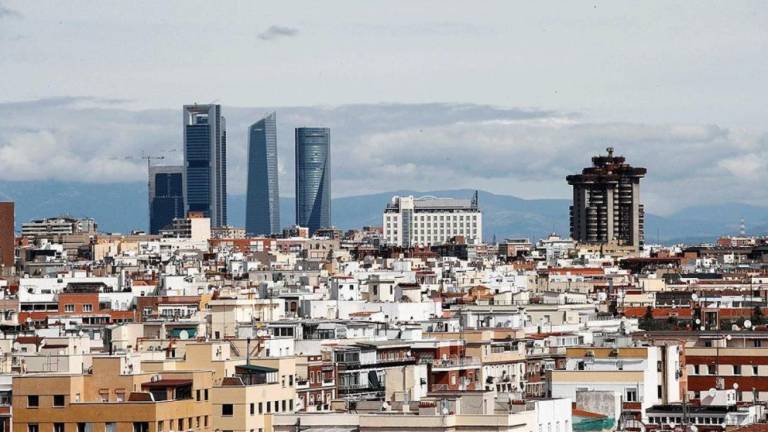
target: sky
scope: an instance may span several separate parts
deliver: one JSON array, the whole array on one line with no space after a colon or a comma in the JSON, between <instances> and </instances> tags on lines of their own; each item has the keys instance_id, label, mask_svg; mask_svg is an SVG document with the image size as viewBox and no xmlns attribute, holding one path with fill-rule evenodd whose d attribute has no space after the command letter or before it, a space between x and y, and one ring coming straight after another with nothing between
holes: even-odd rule
<instances>
[{"instance_id":1,"label":"sky","mask_svg":"<svg viewBox=\"0 0 768 432\"><path fill-rule=\"evenodd\" d=\"M768 91L768 10L761 1L533 2L399 1L213 2L207 1L119 2L0 1L0 180L123 182L145 179L145 167L137 157L143 152L164 154L170 163L180 159L182 104L221 102L230 132L230 191L243 194L246 172L245 128L270 109L278 112L281 195L293 196L292 126L331 126L333 139L333 195L340 196L405 189L477 188L529 198L569 197L565 176L586 166L590 156L612 145L632 163L649 168L642 194L648 210L662 215L703 201L763 203L768 197L768 114L765 101Z\"/></svg>"}]
</instances>

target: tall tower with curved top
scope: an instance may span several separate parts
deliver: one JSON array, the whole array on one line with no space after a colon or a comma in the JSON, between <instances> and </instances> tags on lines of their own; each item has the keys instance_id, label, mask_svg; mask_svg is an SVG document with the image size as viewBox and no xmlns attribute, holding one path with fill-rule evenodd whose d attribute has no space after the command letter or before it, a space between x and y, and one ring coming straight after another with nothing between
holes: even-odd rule
<instances>
[{"instance_id":1,"label":"tall tower with curved top","mask_svg":"<svg viewBox=\"0 0 768 432\"><path fill-rule=\"evenodd\" d=\"M312 235L319 228L331 227L331 165L330 132L329 128L304 127L295 129L295 154L296 224L308 228Z\"/></svg>"}]
</instances>

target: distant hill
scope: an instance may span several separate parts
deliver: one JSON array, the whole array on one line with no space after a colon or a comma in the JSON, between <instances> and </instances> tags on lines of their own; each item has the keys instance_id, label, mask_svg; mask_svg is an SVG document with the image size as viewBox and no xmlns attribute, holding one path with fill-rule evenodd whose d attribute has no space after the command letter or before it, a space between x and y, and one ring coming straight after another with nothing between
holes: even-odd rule
<instances>
[{"instance_id":1,"label":"distant hill","mask_svg":"<svg viewBox=\"0 0 768 432\"><path fill-rule=\"evenodd\" d=\"M37 181L11 182L0 182L0 200L12 200L16 202L17 229L23 221L34 218L67 214L79 217L94 217L102 230L112 232L127 232L133 229L145 229L147 224L147 199L145 183L108 183L102 184L67 182ZM745 218L748 234L768 234L768 208L738 203L724 203L686 208L665 217L647 214L646 229L647 242L654 242L658 239L664 242L698 242L711 241L720 235L738 233L740 219ZM479 202L484 214L484 236L490 241L495 234L498 240L518 236L538 239L553 231L567 236L569 200L557 199L530 200L480 191ZM381 224L381 212L393 195L436 196L463 198L470 198L473 190L419 191L398 191L358 196L335 198L332 203L333 220L336 226L344 229ZM245 195L231 195L229 199L229 220L231 225L244 226ZM285 227L294 221L294 198L281 198L281 222Z\"/></svg>"}]
</instances>

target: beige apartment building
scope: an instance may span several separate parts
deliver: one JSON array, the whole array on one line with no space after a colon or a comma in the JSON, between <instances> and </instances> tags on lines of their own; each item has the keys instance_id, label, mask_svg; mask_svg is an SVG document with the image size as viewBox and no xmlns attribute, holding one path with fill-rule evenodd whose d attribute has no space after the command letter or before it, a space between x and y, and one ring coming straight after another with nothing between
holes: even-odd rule
<instances>
[{"instance_id":1,"label":"beige apartment building","mask_svg":"<svg viewBox=\"0 0 768 432\"><path fill-rule=\"evenodd\" d=\"M225 378L222 383L213 388L211 401L213 413L213 428L222 432L273 432L273 415L293 413L297 409L295 369L295 358L282 358L280 359L260 359L248 364L236 366L234 376Z\"/></svg>"},{"instance_id":2,"label":"beige apartment building","mask_svg":"<svg viewBox=\"0 0 768 432\"><path fill-rule=\"evenodd\" d=\"M163 372L158 374L133 371L122 357L101 357L93 359L93 367L87 373L62 375L24 375L13 378L13 432L153 432L184 431L206 432L211 431L211 408L209 397L212 384L210 371Z\"/></svg>"}]
</instances>

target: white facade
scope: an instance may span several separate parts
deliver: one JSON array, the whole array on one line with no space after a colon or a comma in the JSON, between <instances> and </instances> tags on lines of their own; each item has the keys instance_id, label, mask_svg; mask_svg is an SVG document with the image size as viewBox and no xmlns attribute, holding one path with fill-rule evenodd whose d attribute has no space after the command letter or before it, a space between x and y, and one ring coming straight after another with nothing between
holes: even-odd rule
<instances>
[{"instance_id":1,"label":"white facade","mask_svg":"<svg viewBox=\"0 0 768 432\"><path fill-rule=\"evenodd\" d=\"M384 240L387 244L405 247L420 245L442 244L457 236L463 236L468 244L482 244L482 214L475 203L470 200L428 197L416 198L412 196L404 197L395 196L385 210L383 216L383 224Z\"/></svg>"}]
</instances>

